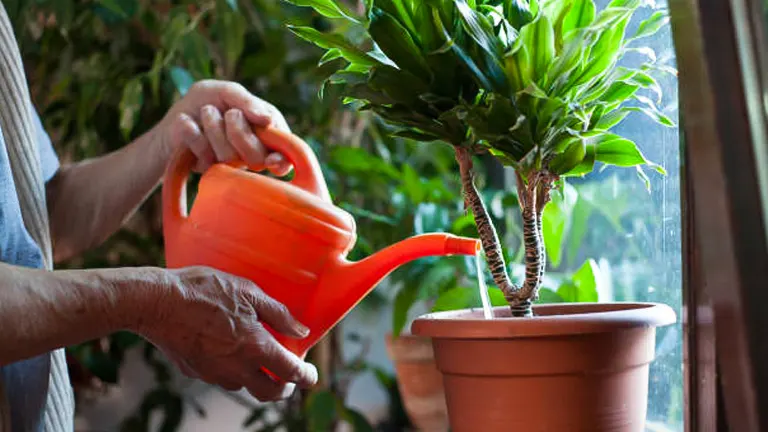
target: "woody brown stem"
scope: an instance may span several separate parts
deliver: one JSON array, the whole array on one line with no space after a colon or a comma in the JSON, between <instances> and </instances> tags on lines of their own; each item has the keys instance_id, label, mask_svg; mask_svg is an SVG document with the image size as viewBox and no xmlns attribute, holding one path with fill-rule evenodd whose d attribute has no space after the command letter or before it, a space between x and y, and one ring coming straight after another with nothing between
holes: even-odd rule
<instances>
[{"instance_id":1,"label":"woody brown stem","mask_svg":"<svg viewBox=\"0 0 768 432\"><path fill-rule=\"evenodd\" d=\"M499 238L482 199L479 194L474 183L473 165L470 152L467 148L455 146L456 158L459 164L465 205L472 212L483 248L494 283L498 286L511 306L516 305L516 294L520 288L510 280L501 248Z\"/></svg>"},{"instance_id":2,"label":"woody brown stem","mask_svg":"<svg viewBox=\"0 0 768 432\"><path fill-rule=\"evenodd\" d=\"M517 178L518 193L522 211L526 275L524 283L519 294L520 298L529 302L537 300L539 291L545 271L545 251L542 228L542 211L550 199L550 193L553 183L553 177L545 172L535 172L530 174L527 184L518 173Z\"/></svg>"}]
</instances>

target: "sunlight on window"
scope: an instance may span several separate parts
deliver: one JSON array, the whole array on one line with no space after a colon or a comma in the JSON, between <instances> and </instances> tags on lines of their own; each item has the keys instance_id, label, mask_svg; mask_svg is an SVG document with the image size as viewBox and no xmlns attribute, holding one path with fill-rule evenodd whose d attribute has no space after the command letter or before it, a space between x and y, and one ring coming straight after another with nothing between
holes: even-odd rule
<instances>
[{"instance_id":1,"label":"sunlight on window","mask_svg":"<svg viewBox=\"0 0 768 432\"><path fill-rule=\"evenodd\" d=\"M648 409L649 431L683 431L682 287L680 173L679 129L661 126L641 113L631 113L616 129L617 133L635 141L647 158L663 166L668 174L663 176L648 169L644 170L650 181L650 192L633 169L611 167L597 170L583 179L569 181L578 193L568 229L569 238L560 263L553 270L566 273L574 271L588 258L596 260L601 271L601 284L598 288L599 301L648 301L665 303L674 308L678 316L677 325L657 329L657 357L650 370L649 402ZM643 90L643 95L653 99L664 114L678 124L677 77L672 73L653 71L663 95L660 103L653 91ZM667 25L663 30L644 42L654 49L657 65L676 68L671 28ZM652 14L653 10L644 7L634 18L626 33L633 34L638 23ZM643 53L636 53L626 59L633 67L648 58ZM657 8L666 7L666 2L657 2ZM601 8L608 1L598 1Z\"/></svg>"}]
</instances>

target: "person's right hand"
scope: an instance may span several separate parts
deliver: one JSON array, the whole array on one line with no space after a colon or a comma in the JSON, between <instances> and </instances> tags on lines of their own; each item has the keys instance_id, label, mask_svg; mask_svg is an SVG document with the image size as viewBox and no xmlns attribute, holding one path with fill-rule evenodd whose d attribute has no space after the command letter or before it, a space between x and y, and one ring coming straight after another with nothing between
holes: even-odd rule
<instances>
[{"instance_id":1,"label":"person's right hand","mask_svg":"<svg viewBox=\"0 0 768 432\"><path fill-rule=\"evenodd\" d=\"M193 267L177 270L163 270L167 287L147 304L135 331L157 346L188 376L235 392L244 387L259 401L271 401L289 397L297 385L304 388L314 385L318 378L317 369L283 347L263 326L262 321L278 332L300 339L308 335L308 329L294 319L285 306L270 297L250 281L204 267ZM278 383L261 371L261 367L268 369L286 382Z\"/></svg>"}]
</instances>

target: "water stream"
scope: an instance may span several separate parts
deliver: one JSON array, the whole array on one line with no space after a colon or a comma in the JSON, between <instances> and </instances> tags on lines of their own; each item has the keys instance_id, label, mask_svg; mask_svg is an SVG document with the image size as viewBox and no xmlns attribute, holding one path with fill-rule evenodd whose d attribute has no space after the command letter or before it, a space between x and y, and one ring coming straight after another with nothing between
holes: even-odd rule
<instances>
[{"instance_id":1,"label":"water stream","mask_svg":"<svg viewBox=\"0 0 768 432\"><path fill-rule=\"evenodd\" d=\"M478 251L476 254L476 267L479 290L485 319L492 319L494 318L487 287L485 281L485 275L483 271L483 260L482 251Z\"/></svg>"}]
</instances>

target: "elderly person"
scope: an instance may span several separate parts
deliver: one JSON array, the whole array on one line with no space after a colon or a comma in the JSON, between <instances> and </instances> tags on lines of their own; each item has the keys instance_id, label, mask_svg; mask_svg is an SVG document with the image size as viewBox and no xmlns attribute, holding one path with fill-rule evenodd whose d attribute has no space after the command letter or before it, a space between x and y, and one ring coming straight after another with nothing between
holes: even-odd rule
<instances>
[{"instance_id":1,"label":"elderly person","mask_svg":"<svg viewBox=\"0 0 768 432\"><path fill-rule=\"evenodd\" d=\"M253 134L250 128L272 124L288 129L278 110L234 83L214 81L196 83L153 129L119 151L94 159L62 167L32 106L17 45L5 9L0 5L0 431L67 431L73 428L73 399L62 348L122 330L134 331L154 343L186 374L232 391L245 388L259 400L275 400L289 396L294 386L309 387L317 381L317 370L278 344L262 323L296 339L306 337L309 331L292 317L286 308L249 281L207 268L164 269L160 268L126 268L53 271L52 261L65 259L97 245L117 230L158 184L171 154L186 145L197 157L197 169L204 172L211 164L238 158L252 164L264 164L280 176L292 169L280 153L270 153ZM287 383L278 383L260 371L262 366L286 378Z\"/></svg>"}]
</instances>

